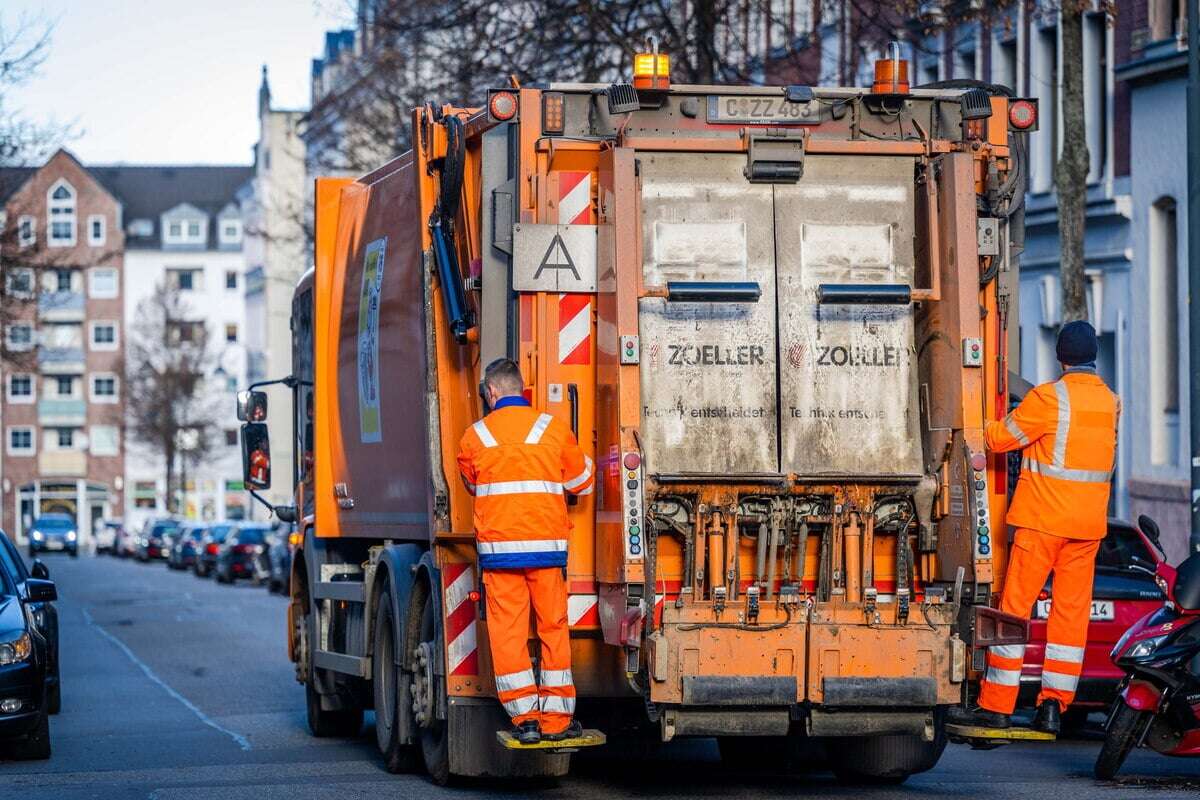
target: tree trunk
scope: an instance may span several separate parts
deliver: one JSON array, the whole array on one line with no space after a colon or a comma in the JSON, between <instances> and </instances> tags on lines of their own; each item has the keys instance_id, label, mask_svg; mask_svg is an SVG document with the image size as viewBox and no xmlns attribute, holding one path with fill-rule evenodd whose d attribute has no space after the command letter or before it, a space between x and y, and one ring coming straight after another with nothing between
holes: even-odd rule
<instances>
[{"instance_id":1,"label":"tree trunk","mask_svg":"<svg viewBox=\"0 0 1200 800\"><path fill-rule=\"evenodd\" d=\"M1084 267L1084 248L1087 178L1089 168L1083 86L1082 31L1082 0L1062 0L1060 22L1062 33L1062 151L1057 164L1055 179L1059 211L1060 265L1063 323L1088 318Z\"/></svg>"},{"instance_id":2,"label":"tree trunk","mask_svg":"<svg viewBox=\"0 0 1200 800\"><path fill-rule=\"evenodd\" d=\"M699 84L715 84L715 67L717 14L714 0L698 0L694 5L695 27L696 69L695 82Z\"/></svg>"},{"instance_id":3,"label":"tree trunk","mask_svg":"<svg viewBox=\"0 0 1200 800\"><path fill-rule=\"evenodd\" d=\"M165 444L164 449L166 468L166 504L168 513L174 515L177 511L176 497L174 489L175 466L174 461L176 450L174 443L174 436L172 435Z\"/></svg>"}]
</instances>

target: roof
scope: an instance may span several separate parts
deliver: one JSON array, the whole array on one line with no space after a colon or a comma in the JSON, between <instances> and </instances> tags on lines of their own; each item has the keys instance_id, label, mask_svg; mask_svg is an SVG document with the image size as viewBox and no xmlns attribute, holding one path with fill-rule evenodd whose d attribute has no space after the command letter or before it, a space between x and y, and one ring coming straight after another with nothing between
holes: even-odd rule
<instances>
[{"instance_id":1,"label":"roof","mask_svg":"<svg viewBox=\"0 0 1200 800\"><path fill-rule=\"evenodd\" d=\"M22 186L38 168L32 167L1 167L0 172L0 203L5 203Z\"/></svg>"},{"instance_id":2,"label":"roof","mask_svg":"<svg viewBox=\"0 0 1200 800\"><path fill-rule=\"evenodd\" d=\"M185 204L203 211L210 219L208 249L215 249L217 232L214 220L227 205L236 201L237 191L254 176L253 166L209 166L199 165L179 166L167 165L145 166L117 165L87 167L88 171L123 204L123 216L126 227L135 219L149 219L153 224L153 234L149 237L126 236L126 249L161 249L161 214Z\"/></svg>"}]
</instances>

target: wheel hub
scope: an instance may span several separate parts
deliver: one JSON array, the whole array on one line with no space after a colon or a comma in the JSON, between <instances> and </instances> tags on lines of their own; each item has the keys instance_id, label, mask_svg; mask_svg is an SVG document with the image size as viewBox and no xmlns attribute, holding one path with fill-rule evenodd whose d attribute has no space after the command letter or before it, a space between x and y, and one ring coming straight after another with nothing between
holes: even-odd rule
<instances>
[{"instance_id":1,"label":"wheel hub","mask_svg":"<svg viewBox=\"0 0 1200 800\"><path fill-rule=\"evenodd\" d=\"M433 668L434 658L432 642L422 642L413 650L412 708L415 722L421 727L426 728L431 726L434 720L434 688Z\"/></svg>"}]
</instances>

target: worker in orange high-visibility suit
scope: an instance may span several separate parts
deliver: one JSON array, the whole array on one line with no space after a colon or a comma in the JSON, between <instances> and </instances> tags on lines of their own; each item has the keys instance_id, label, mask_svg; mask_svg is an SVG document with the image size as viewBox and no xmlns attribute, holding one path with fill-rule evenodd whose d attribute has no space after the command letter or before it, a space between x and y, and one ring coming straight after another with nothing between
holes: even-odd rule
<instances>
[{"instance_id":1,"label":"worker in orange high-visibility suit","mask_svg":"<svg viewBox=\"0 0 1200 800\"><path fill-rule=\"evenodd\" d=\"M1053 572L1053 598L1047 628L1047 641L1034 728L1056 734L1061 726L1061 714L1073 700L1083 664L1090 614L1095 557L1101 539L1106 535L1110 483L1115 461L1120 401L1095 372L1098 345L1094 329L1085 321L1066 324L1058 336L1057 355L1064 369L1060 380L1036 386L1004 420L989 423L985 431L986 446L994 453L1022 449L1021 473L1006 522L1015 529L1000 609L1027 619L1049 575ZM990 646L987 655L987 670L976 710L952 709L950 721L999 728L1008 727L1018 693L1026 645Z\"/></svg>"},{"instance_id":2,"label":"worker in orange high-visibility suit","mask_svg":"<svg viewBox=\"0 0 1200 800\"><path fill-rule=\"evenodd\" d=\"M574 719L575 691L572 678L565 578L569 524L564 494L590 495L594 484L594 467L567 426L549 414L537 412L523 396L524 382L515 362L501 358L487 366L480 391L492 411L465 431L457 460L464 484L475 497L474 512L478 557L486 597L487 629L498 697L512 719L518 740L524 744L578 737L583 731ZM528 644L531 606L542 651L537 675L532 668Z\"/></svg>"}]
</instances>

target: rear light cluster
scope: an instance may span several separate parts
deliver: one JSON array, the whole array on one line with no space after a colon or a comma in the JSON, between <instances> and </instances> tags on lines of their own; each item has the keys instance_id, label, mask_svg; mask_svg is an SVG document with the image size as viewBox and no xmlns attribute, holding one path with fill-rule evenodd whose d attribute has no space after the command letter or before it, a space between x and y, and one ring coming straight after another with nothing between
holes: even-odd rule
<instances>
[{"instance_id":1,"label":"rear light cluster","mask_svg":"<svg viewBox=\"0 0 1200 800\"><path fill-rule=\"evenodd\" d=\"M1010 129L1023 132L1037 130L1038 120L1038 107L1036 99L1014 99L1009 106L1009 125Z\"/></svg>"},{"instance_id":2,"label":"rear light cluster","mask_svg":"<svg viewBox=\"0 0 1200 800\"><path fill-rule=\"evenodd\" d=\"M218 551L218 546L214 543L210 543L205 547L205 551L207 554L216 555Z\"/></svg>"},{"instance_id":3,"label":"rear light cluster","mask_svg":"<svg viewBox=\"0 0 1200 800\"><path fill-rule=\"evenodd\" d=\"M243 544L239 544L232 548L234 552L241 554L253 554L259 551L255 545Z\"/></svg>"},{"instance_id":4,"label":"rear light cluster","mask_svg":"<svg viewBox=\"0 0 1200 800\"><path fill-rule=\"evenodd\" d=\"M488 105L489 113L493 119L504 122L511 120L516 116L518 107L516 95L512 92L506 91L494 91L489 98Z\"/></svg>"}]
</instances>

